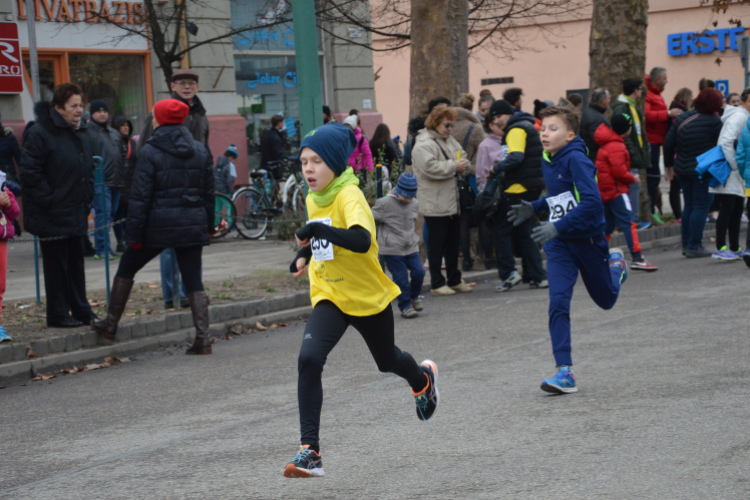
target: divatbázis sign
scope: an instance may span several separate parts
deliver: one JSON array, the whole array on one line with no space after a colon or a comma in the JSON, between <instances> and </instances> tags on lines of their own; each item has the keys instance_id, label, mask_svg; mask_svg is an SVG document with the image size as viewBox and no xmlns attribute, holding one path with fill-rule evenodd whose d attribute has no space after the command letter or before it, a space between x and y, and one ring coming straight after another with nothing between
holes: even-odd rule
<instances>
[{"instance_id":1,"label":"divatb\u00e1zis sign","mask_svg":"<svg viewBox=\"0 0 750 500\"><path fill-rule=\"evenodd\" d=\"M105 22L110 22L126 24L143 24L145 20L145 4L125 1L113 1L109 3L103 0L35 0L35 10L36 20L41 20L63 22L86 22L90 23ZM26 19L24 0L17 0L19 19Z\"/></svg>"}]
</instances>

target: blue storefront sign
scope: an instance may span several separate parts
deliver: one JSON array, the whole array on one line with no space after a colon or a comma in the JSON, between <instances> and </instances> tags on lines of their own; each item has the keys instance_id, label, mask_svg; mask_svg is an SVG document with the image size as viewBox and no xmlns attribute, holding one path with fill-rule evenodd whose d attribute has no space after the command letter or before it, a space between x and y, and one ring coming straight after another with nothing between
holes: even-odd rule
<instances>
[{"instance_id":1,"label":"blue storefront sign","mask_svg":"<svg viewBox=\"0 0 750 500\"><path fill-rule=\"evenodd\" d=\"M737 27L712 30L706 30L702 32L691 32L675 33L667 35L667 42L668 54L671 56L678 56L691 54L707 54L715 51L724 52L728 50L738 50L738 39L743 36L747 28L743 27Z\"/></svg>"}]
</instances>

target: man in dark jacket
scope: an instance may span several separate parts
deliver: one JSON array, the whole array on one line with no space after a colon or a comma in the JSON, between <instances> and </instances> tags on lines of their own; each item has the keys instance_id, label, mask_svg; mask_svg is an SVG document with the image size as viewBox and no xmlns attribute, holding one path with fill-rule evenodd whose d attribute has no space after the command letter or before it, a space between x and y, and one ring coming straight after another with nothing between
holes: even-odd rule
<instances>
[{"instance_id":1,"label":"man in dark jacket","mask_svg":"<svg viewBox=\"0 0 750 500\"><path fill-rule=\"evenodd\" d=\"M55 89L52 103L40 102L34 108L37 120L29 129L20 164L20 175L24 196L24 221L26 230L40 238L63 237L52 241L40 241L44 273L47 324L51 327L77 327L91 322L95 317L86 298L83 252L83 239L88 229L88 215L94 194L93 156L97 154L95 140L89 124L82 120L83 110L82 92L79 86L66 82Z\"/></svg>"},{"instance_id":2,"label":"man in dark jacket","mask_svg":"<svg viewBox=\"0 0 750 500\"><path fill-rule=\"evenodd\" d=\"M20 183L16 170L16 165L20 165L21 157L22 153L17 140L13 133L13 129L4 127L0 122L0 170L6 173L7 180L19 185ZM21 193L13 193L18 197Z\"/></svg>"},{"instance_id":3,"label":"man in dark jacket","mask_svg":"<svg viewBox=\"0 0 750 500\"><path fill-rule=\"evenodd\" d=\"M104 100L96 99L91 102L89 108L91 116L91 129L103 144L103 148L106 154L102 157L105 176L105 189L104 198L100 192L95 193L94 202L95 219L96 227L101 227L105 225L105 214L101 209L102 203L106 202L106 215L108 224L114 221L119 204L124 175L124 167L121 157L121 152L123 141L119 132L113 128L108 126L109 115L108 106ZM109 244L109 229L106 230L100 230L95 233L95 245L96 253L95 258L104 259L104 246ZM110 255L115 254L110 249Z\"/></svg>"},{"instance_id":4,"label":"man in dark jacket","mask_svg":"<svg viewBox=\"0 0 750 500\"><path fill-rule=\"evenodd\" d=\"M542 264L539 247L531 238L531 233L536 224L533 217L516 227L506 218L511 206L520 204L522 200L530 202L537 200L545 186L542 170L542 162L543 148L539 133L535 128L535 119L531 114L524 112L514 112L510 104L502 99L493 103L487 115L488 122L497 125L504 125L503 143L508 147L508 153L504 159L492 167L490 175L499 184L497 188L503 190L502 205L499 209L492 226L493 239L498 256L498 274L503 283L495 288L498 292L505 292L526 278L533 289L547 287L547 276ZM513 255L514 242L518 245L524 264L524 272L529 275L522 277L515 269L515 259Z\"/></svg>"},{"instance_id":5,"label":"man in dark jacket","mask_svg":"<svg viewBox=\"0 0 750 500\"><path fill-rule=\"evenodd\" d=\"M579 136L584 142L588 150L588 156L591 161L595 162L599 147L594 138L597 129L603 124L610 128L612 128L604 115L610 103L610 94L608 90L604 88L596 88L592 93L591 101L582 114L579 131Z\"/></svg>"},{"instance_id":6,"label":"man in dark jacket","mask_svg":"<svg viewBox=\"0 0 750 500\"><path fill-rule=\"evenodd\" d=\"M172 79L170 86L172 91L171 98L182 101L189 106L189 112L182 125L186 127L194 139L201 143L211 153L208 143L209 131L209 124L205 109L197 94L199 90L199 76L196 71L189 69L180 69L173 72ZM160 257L160 266L163 295L165 307L173 302L172 270L171 251L165 251ZM138 141L137 154L139 154L141 149L151 137L154 129L152 124L153 114L149 114ZM188 307L188 302L184 287L180 287L180 307Z\"/></svg>"},{"instance_id":7,"label":"man in dark jacket","mask_svg":"<svg viewBox=\"0 0 750 500\"><path fill-rule=\"evenodd\" d=\"M629 153L631 174L636 175L645 183L647 178L647 170L650 165L649 145L645 127L645 116L640 102L642 95L643 80L638 78L628 78L622 81L623 92L612 105L613 115L624 114L633 118L633 130L624 140ZM640 184L631 184L629 195L633 215L638 229L648 228L651 224L650 200L646 186L642 190Z\"/></svg>"},{"instance_id":8,"label":"man in dark jacket","mask_svg":"<svg viewBox=\"0 0 750 500\"><path fill-rule=\"evenodd\" d=\"M129 199L129 193L132 182L132 174L135 166L135 162L131 162L131 157L135 158L136 142L132 139L133 131L133 127L132 122L122 115L117 115L112 118L112 126L121 135L121 142L120 157L123 167L123 185L121 190L120 201L119 205L113 220L119 221L127 217L127 207ZM114 227L114 231L117 239L117 246L116 250L119 254L125 251L124 236L124 225L120 224Z\"/></svg>"},{"instance_id":9,"label":"man in dark jacket","mask_svg":"<svg viewBox=\"0 0 750 500\"><path fill-rule=\"evenodd\" d=\"M206 148L192 137L188 129L181 124L189 111L188 105L178 100L166 98L154 106L153 135L141 150L133 180L126 231L127 248L121 260L113 284L107 318L91 324L95 331L109 340L115 340L118 323L124 311L137 272L166 248L173 246L182 272L197 333L195 341L187 354L211 354L211 346L208 330L208 301L200 278L202 247L209 244L209 229L213 227L214 198L214 182L211 157Z\"/></svg>"},{"instance_id":10,"label":"man in dark jacket","mask_svg":"<svg viewBox=\"0 0 750 500\"><path fill-rule=\"evenodd\" d=\"M260 168L269 171L275 179L281 179L281 170L276 162L282 161L284 154L284 142L281 136L281 131L284 126L284 118L278 114L271 117L271 127L263 136L261 140L260 147L261 158L260 161Z\"/></svg>"}]
</instances>

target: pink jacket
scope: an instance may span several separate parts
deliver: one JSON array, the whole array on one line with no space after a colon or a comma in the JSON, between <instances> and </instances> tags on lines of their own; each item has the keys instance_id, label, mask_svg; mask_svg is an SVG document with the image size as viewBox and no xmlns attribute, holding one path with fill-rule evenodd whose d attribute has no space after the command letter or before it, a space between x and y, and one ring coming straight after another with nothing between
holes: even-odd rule
<instances>
[{"instance_id":1,"label":"pink jacket","mask_svg":"<svg viewBox=\"0 0 750 500\"><path fill-rule=\"evenodd\" d=\"M6 189L8 195L10 200L10 206L6 208L0 206L0 241L12 239L15 235L15 228L11 221L15 220L20 214L20 209L14 195L10 190Z\"/></svg>"},{"instance_id":2,"label":"pink jacket","mask_svg":"<svg viewBox=\"0 0 750 500\"><path fill-rule=\"evenodd\" d=\"M370 172L374 171L373 156L369 145L369 141L364 137L360 128L356 127L354 132L357 140L357 145L349 158L348 165L352 167L354 171L357 171L366 169Z\"/></svg>"}]
</instances>

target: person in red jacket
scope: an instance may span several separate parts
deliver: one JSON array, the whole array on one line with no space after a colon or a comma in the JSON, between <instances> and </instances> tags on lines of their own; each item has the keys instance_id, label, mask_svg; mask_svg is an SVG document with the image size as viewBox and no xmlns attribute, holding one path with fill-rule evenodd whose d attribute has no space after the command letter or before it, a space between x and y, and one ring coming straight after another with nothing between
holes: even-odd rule
<instances>
[{"instance_id":1,"label":"person in red jacket","mask_svg":"<svg viewBox=\"0 0 750 500\"><path fill-rule=\"evenodd\" d=\"M667 83L667 70L662 67L654 67L644 79L648 90L645 101L645 111L646 131L651 153L651 167L647 173L647 186L650 199L651 213L655 213L656 200L660 196L659 185L661 178L661 172L659 164L662 146L669 128L670 120L677 117L682 111L678 109L669 110L662 95ZM656 221L662 224L658 216L653 216Z\"/></svg>"},{"instance_id":2,"label":"person in red jacket","mask_svg":"<svg viewBox=\"0 0 750 500\"><path fill-rule=\"evenodd\" d=\"M612 129L603 124L595 132L594 139L600 147L596 156L597 181L604 207L605 219L605 234L608 242L616 226L622 229L629 249L632 256L631 268L647 271L656 271L658 267L646 261L642 254L629 196L629 184L641 184L639 177L630 173L630 157L624 139L631 133L633 118L626 114L615 114L611 120Z\"/></svg>"}]
</instances>

